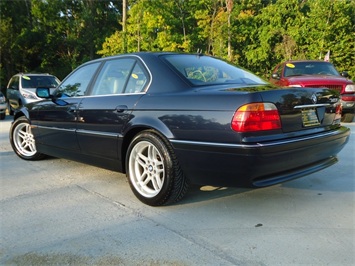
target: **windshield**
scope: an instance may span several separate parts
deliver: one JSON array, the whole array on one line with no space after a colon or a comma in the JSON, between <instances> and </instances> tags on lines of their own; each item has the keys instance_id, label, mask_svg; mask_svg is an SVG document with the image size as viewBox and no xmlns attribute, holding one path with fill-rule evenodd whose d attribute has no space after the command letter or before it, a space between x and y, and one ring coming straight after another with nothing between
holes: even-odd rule
<instances>
[{"instance_id":1,"label":"windshield","mask_svg":"<svg viewBox=\"0 0 355 266\"><path fill-rule=\"evenodd\" d=\"M179 72L190 82L194 85L210 85L231 83L235 84L256 85L264 85L268 83L253 74L247 71L227 63L223 61L212 57L201 55L194 55L190 54L186 55L179 54L175 55L164 55L163 58Z\"/></svg>"},{"instance_id":2,"label":"windshield","mask_svg":"<svg viewBox=\"0 0 355 266\"><path fill-rule=\"evenodd\" d=\"M293 63L288 63L285 65L284 72L284 76L287 77L291 76L310 75L334 75L339 76L339 74L333 65L327 62L291 62Z\"/></svg>"},{"instance_id":3,"label":"windshield","mask_svg":"<svg viewBox=\"0 0 355 266\"><path fill-rule=\"evenodd\" d=\"M56 88L59 83L58 79L56 77L52 76L39 76L27 75L23 75L21 79L22 88L37 88L41 87L50 88Z\"/></svg>"}]
</instances>

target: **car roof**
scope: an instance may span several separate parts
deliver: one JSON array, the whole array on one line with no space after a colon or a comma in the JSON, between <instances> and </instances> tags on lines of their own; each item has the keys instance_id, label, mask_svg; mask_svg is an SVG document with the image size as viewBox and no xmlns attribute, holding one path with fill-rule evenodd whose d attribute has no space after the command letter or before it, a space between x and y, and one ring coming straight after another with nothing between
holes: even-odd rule
<instances>
[{"instance_id":1,"label":"car roof","mask_svg":"<svg viewBox=\"0 0 355 266\"><path fill-rule=\"evenodd\" d=\"M19 73L15 75L24 76L54 76L54 75L47 73Z\"/></svg>"},{"instance_id":2,"label":"car roof","mask_svg":"<svg viewBox=\"0 0 355 266\"><path fill-rule=\"evenodd\" d=\"M106 57L90 60L81 65L80 66L84 65L88 63L98 62L108 60L122 57L127 56L135 56L143 58L154 57L158 57L161 55L197 55L193 53L173 52L158 51L156 52L148 52L144 51L142 52L138 52L126 53L118 54ZM208 56L210 55L200 54L200 56Z\"/></svg>"}]
</instances>

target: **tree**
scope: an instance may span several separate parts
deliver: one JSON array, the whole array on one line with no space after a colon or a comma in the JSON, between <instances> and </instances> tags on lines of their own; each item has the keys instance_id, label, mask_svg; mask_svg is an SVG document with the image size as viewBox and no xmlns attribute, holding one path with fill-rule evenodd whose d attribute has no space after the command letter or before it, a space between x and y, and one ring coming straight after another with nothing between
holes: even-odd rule
<instances>
[{"instance_id":1,"label":"tree","mask_svg":"<svg viewBox=\"0 0 355 266\"><path fill-rule=\"evenodd\" d=\"M215 34L218 13L221 11L221 4L219 0L200 0L200 6L203 7L195 11L195 19L197 20L198 30L198 35L204 42L205 50L207 54L218 54L214 47L216 43L217 47L218 45L215 40Z\"/></svg>"},{"instance_id":2,"label":"tree","mask_svg":"<svg viewBox=\"0 0 355 266\"><path fill-rule=\"evenodd\" d=\"M4 40L1 44L1 59L2 73L6 72L3 79L8 79L14 74L21 71L32 72L49 72L61 78L65 77L69 72L84 62L98 57L96 52L102 45L106 37L114 32L117 28L120 15L118 11L122 3L118 0L112 1L80 0L53 0L49 1L37 0L26 0L24 1L1 1L1 29Z\"/></svg>"},{"instance_id":3,"label":"tree","mask_svg":"<svg viewBox=\"0 0 355 266\"><path fill-rule=\"evenodd\" d=\"M180 0L174 1L154 0L156 1L144 0L139 0L129 6L126 26L127 30L126 39L128 52L147 51L190 51L190 45L191 41L188 32L193 26L193 17L190 12L190 5L189 1ZM106 56L123 52L125 51L115 44L124 42L124 32L117 31L106 39L102 49L98 53Z\"/></svg>"},{"instance_id":4,"label":"tree","mask_svg":"<svg viewBox=\"0 0 355 266\"><path fill-rule=\"evenodd\" d=\"M281 61L285 60L298 58L303 55L299 51L299 45L300 33L299 28L304 22L305 1L297 0L277 0L276 2L267 4L255 18L253 24L257 27L252 30L250 41L245 52L248 67L260 75L267 77L273 67Z\"/></svg>"},{"instance_id":5,"label":"tree","mask_svg":"<svg viewBox=\"0 0 355 266\"><path fill-rule=\"evenodd\" d=\"M22 61L23 56L22 51L17 49L16 46L17 39L28 25L31 25L31 4L30 0L26 0L22 1L0 1L0 11L1 15L0 24L0 56L1 76L0 85L2 89L7 85L7 82L10 76L11 77L13 73L22 71L25 67L25 63L26 62ZM19 62L15 59L20 59L20 62Z\"/></svg>"},{"instance_id":6,"label":"tree","mask_svg":"<svg viewBox=\"0 0 355 266\"><path fill-rule=\"evenodd\" d=\"M305 24L300 25L300 30L303 34L303 38L298 41L303 54L305 54L307 59L323 59L329 49L331 52L330 61L333 62L339 71L347 70L353 78L355 75L355 67L354 63L355 59L355 21L354 17L355 11L355 2L348 0L329 1L327 0L318 0L316 1L308 1L307 3L309 11L306 14Z\"/></svg>"},{"instance_id":7,"label":"tree","mask_svg":"<svg viewBox=\"0 0 355 266\"><path fill-rule=\"evenodd\" d=\"M1 86L3 87L11 76L17 72L24 71L48 72L62 78L83 62L99 57L127 52L146 51L169 51L192 52L200 51L204 53L220 57L249 69L266 78L274 66L281 61L288 59L322 59L327 51L331 51L331 60L340 71L348 70L351 77L355 76L354 56L355 52L355 22L353 14L355 13L355 1L351 0L196 0L113 0L109 1L87 0L16 0L14 1L0 1L1 18L0 23L0 41L1 49L0 68Z\"/></svg>"}]
</instances>

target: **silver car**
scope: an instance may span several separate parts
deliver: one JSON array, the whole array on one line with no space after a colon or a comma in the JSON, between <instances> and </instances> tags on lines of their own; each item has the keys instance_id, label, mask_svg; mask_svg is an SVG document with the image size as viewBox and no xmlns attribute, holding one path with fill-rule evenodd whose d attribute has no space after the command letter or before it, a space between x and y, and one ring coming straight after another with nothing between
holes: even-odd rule
<instances>
[{"instance_id":1,"label":"silver car","mask_svg":"<svg viewBox=\"0 0 355 266\"><path fill-rule=\"evenodd\" d=\"M6 99L2 92L0 92L0 120L4 120L6 116L6 112L7 106Z\"/></svg>"},{"instance_id":2,"label":"silver car","mask_svg":"<svg viewBox=\"0 0 355 266\"><path fill-rule=\"evenodd\" d=\"M35 93L36 88L42 87L51 89L51 91L55 91L54 90L60 82L58 78L52 75L48 74L19 73L13 76L10 80L7 87L7 99L9 103L9 112L11 116L14 111L18 109L25 104L41 100L41 98L37 97Z\"/></svg>"}]
</instances>

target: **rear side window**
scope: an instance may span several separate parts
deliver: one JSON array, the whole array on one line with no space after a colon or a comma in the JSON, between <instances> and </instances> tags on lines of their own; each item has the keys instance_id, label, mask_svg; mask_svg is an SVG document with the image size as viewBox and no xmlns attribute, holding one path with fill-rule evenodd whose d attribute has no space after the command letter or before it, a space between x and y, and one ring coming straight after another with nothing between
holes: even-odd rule
<instances>
[{"instance_id":1,"label":"rear side window","mask_svg":"<svg viewBox=\"0 0 355 266\"><path fill-rule=\"evenodd\" d=\"M90 83L100 64L100 62L96 62L88 65L86 65L75 70L69 77L65 79L58 89L56 93L58 97L70 97L81 96L85 95L86 92Z\"/></svg>"},{"instance_id":2,"label":"rear side window","mask_svg":"<svg viewBox=\"0 0 355 266\"><path fill-rule=\"evenodd\" d=\"M132 58L121 58L117 59L111 60L106 61L100 72L93 88L92 95L105 95L114 94L133 93L137 93L142 92L145 88L147 83L148 77L144 70L137 61L136 59Z\"/></svg>"},{"instance_id":3,"label":"rear side window","mask_svg":"<svg viewBox=\"0 0 355 266\"><path fill-rule=\"evenodd\" d=\"M120 94L124 92L124 88L127 81L130 73L135 63L135 59L117 59L113 60L106 61L97 79L93 90L92 95Z\"/></svg>"},{"instance_id":4,"label":"rear side window","mask_svg":"<svg viewBox=\"0 0 355 266\"><path fill-rule=\"evenodd\" d=\"M145 88L148 80L146 73L143 70L143 69L137 61L133 68L131 73L130 73L127 85L125 89L125 93L138 93L144 91Z\"/></svg>"}]
</instances>

